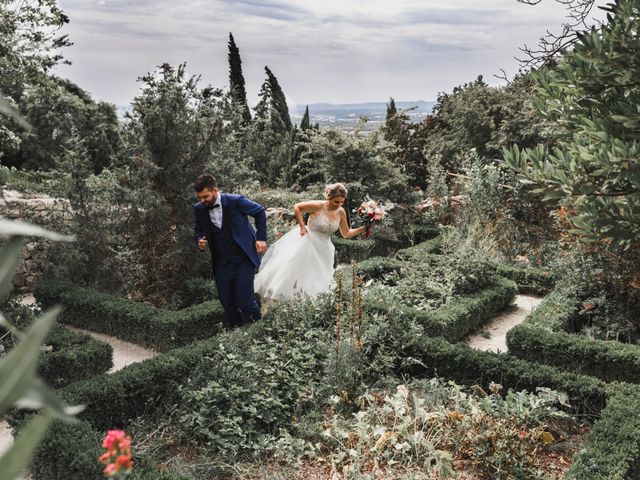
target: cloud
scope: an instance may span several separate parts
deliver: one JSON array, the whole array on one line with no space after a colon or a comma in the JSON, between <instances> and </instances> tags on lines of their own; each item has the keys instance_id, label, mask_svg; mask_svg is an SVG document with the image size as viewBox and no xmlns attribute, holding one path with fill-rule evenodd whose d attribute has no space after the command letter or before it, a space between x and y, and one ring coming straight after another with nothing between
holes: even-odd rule
<instances>
[{"instance_id":1,"label":"cloud","mask_svg":"<svg viewBox=\"0 0 640 480\"><path fill-rule=\"evenodd\" d=\"M59 73L77 81L97 97L121 104L129 102L137 92L136 78L164 62L176 64L186 61L190 72L203 75L203 81L220 87L227 84L227 33L232 32L240 49L250 102L255 102L255 96L264 78L264 66L268 65L276 75L288 95L302 103L322 101L365 101L369 99L385 99L392 93L399 99L433 99L438 92L473 79L481 73L488 77L502 69L515 73L518 65L513 58L524 43L534 44L547 28L559 27L564 18L563 8L554 1L547 0L535 7L528 7L511 0L452 0L446 3L437 0L244 0L60 0L61 6L72 22L65 28L74 44L64 55L75 63L70 67L59 67Z\"/></svg>"}]
</instances>

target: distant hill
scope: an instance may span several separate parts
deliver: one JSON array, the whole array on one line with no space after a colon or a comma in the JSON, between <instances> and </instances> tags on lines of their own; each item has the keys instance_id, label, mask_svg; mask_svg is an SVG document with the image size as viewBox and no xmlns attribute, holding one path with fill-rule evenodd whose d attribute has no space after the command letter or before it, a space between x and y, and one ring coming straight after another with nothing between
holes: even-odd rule
<instances>
[{"instance_id":1,"label":"distant hill","mask_svg":"<svg viewBox=\"0 0 640 480\"><path fill-rule=\"evenodd\" d=\"M319 123L321 127L330 127L348 130L353 129L361 117L366 117L368 121L366 126L367 130L376 128L385 121L386 113L386 102L368 102L364 103L341 104L321 103L309 104L309 110L312 124ZM412 109L406 112L413 122L418 122L425 118L431 111L436 102L421 101L395 101L397 110ZM290 113L293 121L299 123L304 113L306 105L297 105L290 108Z\"/></svg>"},{"instance_id":2,"label":"distant hill","mask_svg":"<svg viewBox=\"0 0 640 480\"><path fill-rule=\"evenodd\" d=\"M363 103L337 104L321 103L309 104L309 108L312 124L319 123L321 127L330 128L336 128L349 131L353 129L362 117L366 117L367 121L364 130L374 130L384 123L386 116L386 102L367 102ZM414 123L419 122L432 112L435 102L418 100L420 101L396 101L397 110L408 110L407 114ZM295 105L290 108L290 114L293 122L300 124L306 105ZM118 116L121 118L132 109L131 105L121 105L117 107Z\"/></svg>"}]
</instances>

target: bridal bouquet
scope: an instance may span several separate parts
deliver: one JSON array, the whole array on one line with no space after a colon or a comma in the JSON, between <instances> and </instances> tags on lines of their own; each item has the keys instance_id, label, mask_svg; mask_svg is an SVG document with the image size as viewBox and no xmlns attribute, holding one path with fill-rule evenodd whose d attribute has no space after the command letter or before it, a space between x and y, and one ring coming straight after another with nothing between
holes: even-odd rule
<instances>
[{"instance_id":1,"label":"bridal bouquet","mask_svg":"<svg viewBox=\"0 0 640 480\"><path fill-rule=\"evenodd\" d=\"M361 204L358 208L353 210L354 216L354 223L360 224L359 226L363 225L367 227L364 237L369 236L370 230L373 224L380 224L383 220L389 207L379 204L373 200L367 200Z\"/></svg>"}]
</instances>

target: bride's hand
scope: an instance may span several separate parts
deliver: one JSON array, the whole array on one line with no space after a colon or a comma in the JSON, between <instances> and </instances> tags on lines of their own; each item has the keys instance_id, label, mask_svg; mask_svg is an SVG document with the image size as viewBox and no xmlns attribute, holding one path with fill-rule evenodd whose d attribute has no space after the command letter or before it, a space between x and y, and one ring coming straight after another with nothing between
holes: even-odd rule
<instances>
[{"instance_id":1,"label":"bride's hand","mask_svg":"<svg viewBox=\"0 0 640 480\"><path fill-rule=\"evenodd\" d=\"M308 232L306 226L301 226L300 229L300 234L302 237L306 235Z\"/></svg>"}]
</instances>

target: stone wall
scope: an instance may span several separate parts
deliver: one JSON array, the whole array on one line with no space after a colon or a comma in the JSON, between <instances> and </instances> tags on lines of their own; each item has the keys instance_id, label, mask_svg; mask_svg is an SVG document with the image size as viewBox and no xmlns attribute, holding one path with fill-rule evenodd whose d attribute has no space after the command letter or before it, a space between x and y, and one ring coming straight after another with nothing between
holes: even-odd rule
<instances>
[{"instance_id":1,"label":"stone wall","mask_svg":"<svg viewBox=\"0 0 640 480\"><path fill-rule=\"evenodd\" d=\"M22 221L46 227L48 218L53 214L58 214L59 219L67 217L69 209L67 200L36 194L26 194L13 190L2 190L0 197L0 217ZM23 250L20 262L14 280L14 286L18 292L30 292L34 282L44 270L47 241L37 238L30 238L27 242ZM0 237L0 242L4 241Z\"/></svg>"}]
</instances>

